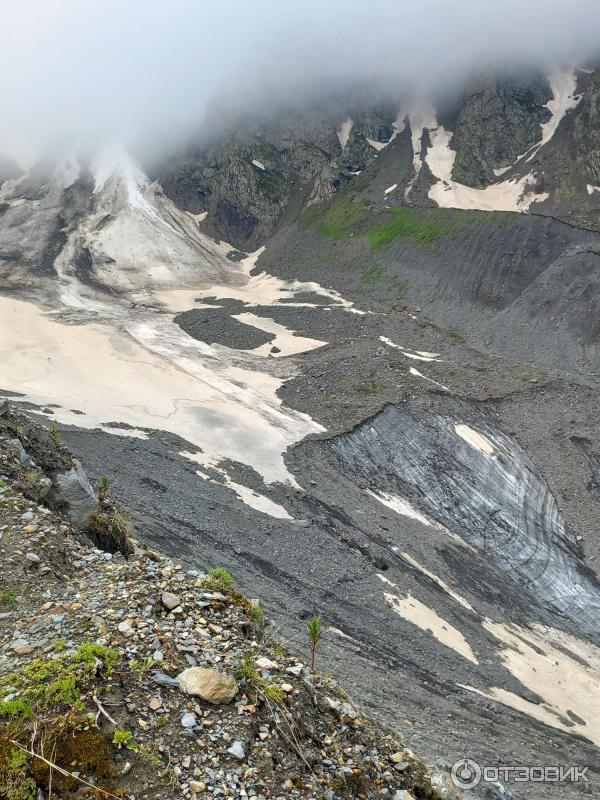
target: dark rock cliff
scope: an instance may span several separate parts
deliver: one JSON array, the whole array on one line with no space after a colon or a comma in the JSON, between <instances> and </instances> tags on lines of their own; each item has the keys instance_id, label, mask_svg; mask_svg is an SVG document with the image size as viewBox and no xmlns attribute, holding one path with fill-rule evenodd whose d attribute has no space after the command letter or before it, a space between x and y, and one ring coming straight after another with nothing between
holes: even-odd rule
<instances>
[{"instance_id":1,"label":"dark rock cliff","mask_svg":"<svg viewBox=\"0 0 600 800\"><path fill-rule=\"evenodd\" d=\"M524 76L496 77L492 75L485 75L474 81L467 87L458 119L453 145L457 152L452 178L462 183L477 188L483 188L495 179L494 169L507 168L541 138L541 126L551 115L544 106L553 96L547 79L538 73Z\"/></svg>"},{"instance_id":2,"label":"dark rock cliff","mask_svg":"<svg viewBox=\"0 0 600 800\"><path fill-rule=\"evenodd\" d=\"M581 112L578 117L575 126L575 141L578 151L577 155L579 164L591 184L596 185L600 184L600 70L596 70L593 74L582 101Z\"/></svg>"}]
</instances>

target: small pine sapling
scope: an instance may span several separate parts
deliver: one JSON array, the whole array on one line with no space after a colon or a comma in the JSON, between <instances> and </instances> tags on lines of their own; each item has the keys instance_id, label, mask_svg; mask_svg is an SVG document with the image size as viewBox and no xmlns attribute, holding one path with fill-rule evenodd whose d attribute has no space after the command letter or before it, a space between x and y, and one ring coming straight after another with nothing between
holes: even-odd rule
<instances>
[{"instance_id":1,"label":"small pine sapling","mask_svg":"<svg viewBox=\"0 0 600 800\"><path fill-rule=\"evenodd\" d=\"M320 615L316 615L308 620L307 625L310 642L311 664L311 671L315 674L317 650L323 633L324 625Z\"/></svg>"},{"instance_id":2,"label":"small pine sapling","mask_svg":"<svg viewBox=\"0 0 600 800\"><path fill-rule=\"evenodd\" d=\"M101 508L106 502L110 486L110 479L108 475L103 475L100 479L97 489L98 495L98 501Z\"/></svg>"}]
</instances>

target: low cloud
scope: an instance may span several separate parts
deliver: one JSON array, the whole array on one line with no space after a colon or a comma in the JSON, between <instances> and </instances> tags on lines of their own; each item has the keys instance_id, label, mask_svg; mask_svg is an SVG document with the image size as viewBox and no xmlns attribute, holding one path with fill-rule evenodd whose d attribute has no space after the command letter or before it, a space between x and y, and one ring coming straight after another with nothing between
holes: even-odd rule
<instances>
[{"instance_id":1,"label":"low cloud","mask_svg":"<svg viewBox=\"0 0 600 800\"><path fill-rule=\"evenodd\" d=\"M231 112L273 108L282 103L294 104L313 93L323 93L336 86L366 85L396 94L454 90L473 70L483 68L519 68L594 58L600 50L597 33L600 28L600 4L595 0L452 0L321 0L255 1L152 0L20 0L19 4L3 0L0 30L0 97L2 108L0 151L24 161L45 149L58 153L77 145L92 149L115 138L133 147L159 152L171 150L205 124L209 107L227 107Z\"/></svg>"}]
</instances>

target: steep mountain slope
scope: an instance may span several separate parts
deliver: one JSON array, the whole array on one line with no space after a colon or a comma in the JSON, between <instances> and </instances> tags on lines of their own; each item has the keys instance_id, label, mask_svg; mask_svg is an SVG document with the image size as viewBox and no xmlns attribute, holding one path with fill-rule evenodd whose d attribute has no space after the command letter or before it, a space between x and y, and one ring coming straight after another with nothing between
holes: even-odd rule
<instances>
[{"instance_id":1,"label":"steep mountain slope","mask_svg":"<svg viewBox=\"0 0 600 800\"><path fill-rule=\"evenodd\" d=\"M304 634L306 616L320 611L328 622L329 661L377 718L430 761L470 756L483 764L582 764L597 782L599 731L594 709L600 700L598 491L598 274L600 192L594 192L596 73L560 69L548 76L489 76L470 85L457 108L429 102L339 102L274 119L246 120L168 163L153 182L131 157L113 148L88 162L71 159L7 181L1 186L0 247L0 393L58 423L63 436L94 476L117 475L121 500L135 512L142 538L192 568L228 566L249 593L261 595L294 644ZM514 786L514 797L547 797L546 786ZM580 797L586 786L564 783L560 797Z\"/></svg>"}]
</instances>

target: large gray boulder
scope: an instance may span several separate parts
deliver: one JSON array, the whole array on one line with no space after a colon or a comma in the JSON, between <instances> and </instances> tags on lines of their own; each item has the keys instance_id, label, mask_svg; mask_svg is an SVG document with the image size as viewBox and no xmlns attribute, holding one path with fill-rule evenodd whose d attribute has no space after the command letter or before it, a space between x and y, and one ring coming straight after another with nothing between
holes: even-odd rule
<instances>
[{"instance_id":1,"label":"large gray boulder","mask_svg":"<svg viewBox=\"0 0 600 800\"><path fill-rule=\"evenodd\" d=\"M56 482L60 495L59 499L65 503L67 507L66 513L71 523L77 527L82 527L97 507L98 501L97 495L92 487L80 462L75 459L73 468L68 471L56 474Z\"/></svg>"}]
</instances>

